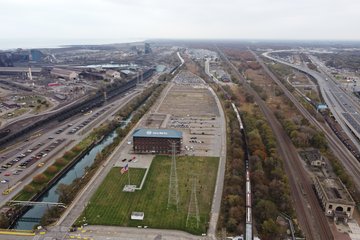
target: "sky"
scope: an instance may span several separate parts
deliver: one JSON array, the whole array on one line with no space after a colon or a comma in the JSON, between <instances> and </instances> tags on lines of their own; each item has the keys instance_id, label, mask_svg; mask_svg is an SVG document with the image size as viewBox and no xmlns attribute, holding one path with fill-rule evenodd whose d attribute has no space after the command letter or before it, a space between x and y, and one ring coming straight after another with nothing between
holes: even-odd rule
<instances>
[{"instance_id":1,"label":"sky","mask_svg":"<svg viewBox=\"0 0 360 240\"><path fill-rule=\"evenodd\" d=\"M77 41L87 39L98 41L104 40L112 42L128 40L162 39L272 39L295 40L360 40L360 0L211 0L65 0L0 0L0 43L28 41Z\"/></svg>"}]
</instances>

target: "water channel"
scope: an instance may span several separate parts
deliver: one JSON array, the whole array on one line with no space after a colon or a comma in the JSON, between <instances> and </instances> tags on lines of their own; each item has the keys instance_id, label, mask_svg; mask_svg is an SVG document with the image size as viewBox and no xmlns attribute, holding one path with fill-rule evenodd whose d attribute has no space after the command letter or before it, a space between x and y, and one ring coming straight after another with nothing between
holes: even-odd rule
<instances>
[{"instance_id":1,"label":"water channel","mask_svg":"<svg viewBox=\"0 0 360 240\"><path fill-rule=\"evenodd\" d=\"M117 134L115 129L113 132L106 137L99 143L96 145L82 158L66 173L60 178L58 182L49 189L42 197L37 200L40 202L58 202L59 196L56 192L56 190L60 184L71 184L75 179L83 176L87 167L90 167L93 163L97 154L98 153L107 146L112 143ZM14 226L14 229L31 230L36 225L40 223L40 219L48 208L47 206L41 206L37 205L32 207L18 220ZM126 124L122 124L122 128L126 126L129 121L126 121Z\"/></svg>"}]
</instances>

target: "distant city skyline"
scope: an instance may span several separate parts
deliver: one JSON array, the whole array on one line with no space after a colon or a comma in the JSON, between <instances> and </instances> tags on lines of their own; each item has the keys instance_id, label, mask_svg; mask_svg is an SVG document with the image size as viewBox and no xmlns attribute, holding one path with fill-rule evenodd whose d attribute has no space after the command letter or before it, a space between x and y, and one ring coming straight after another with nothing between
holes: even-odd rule
<instances>
[{"instance_id":1,"label":"distant city skyline","mask_svg":"<svg viewBox=\"0 0 360 240\"><path fill-rule=\"evenodd\" d=\"M65 0L31 0L14 0L10 1L0 0L0 18L1 24L0 49L6 48L6 41L39 41L43 42L50 41L49 45L60 44L103 43L124 42L124 39L134 40L157 39L267 39L300 40L360 40L360 29L357 25L360 21L360 1L352 0L337 1L333 0L271 0L255 0L251 1L237 0L225 0L221 1L207 0L198 0L194 1L186 0L178 1L154 0L150 1L142 0L79 0L75 1ZM86 42L89 38L93 40Z\"/></svg>"}]
</instances>

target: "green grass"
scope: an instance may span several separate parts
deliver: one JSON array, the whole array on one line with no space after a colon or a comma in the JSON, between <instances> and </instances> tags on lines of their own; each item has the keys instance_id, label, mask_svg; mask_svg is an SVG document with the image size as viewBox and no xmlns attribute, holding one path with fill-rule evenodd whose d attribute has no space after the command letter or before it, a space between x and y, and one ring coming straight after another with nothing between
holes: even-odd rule
<instances>
[{"instance_id":1,"label":"green grass","mask_svg":"<svg viewBox=\"0 0 360 240\"><path fill-rule=\"evenodd\" d=\"M123 186L128 183L128 178L127 174L121 175L119 167L112 169L99 188L92 197L86 211L80 216L78 224L86 215L87 223L94 225L109 225L130 226L135 227L139 225L146 226L153 228L174 229L183 230L195 234L200 234L206 232L214 189L219 159L214 157L177 157L177 170L179 185L179 192L180 202L178 211L173 207L167 208L170 167L171 165L171 159L166 156L157 156L153 161L143 189L132 193L128 193L122 192ZM197 174L198 184L197 197L199 205L200 223L198 229L193 219L186 227L186 221L191 192L191 185L190 176L191 172ZM139 186L145 171L144 169L130 169L131 184L136 184ZM139 211L144 212L145 216L143 221L130 220L131 211Z\"/></svg>"}]
</instances>

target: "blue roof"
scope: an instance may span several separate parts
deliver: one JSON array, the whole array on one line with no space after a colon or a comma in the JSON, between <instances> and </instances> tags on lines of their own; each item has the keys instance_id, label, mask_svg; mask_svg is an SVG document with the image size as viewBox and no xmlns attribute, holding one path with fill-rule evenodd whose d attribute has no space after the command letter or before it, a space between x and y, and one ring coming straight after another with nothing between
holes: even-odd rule
<instances>
[{"instance_id":1,"label":"blue roof","mask_svg":"<svg viewBox=\"0 0 360 240\"><path fill-rule=\"evenodd\" d=\"M165 138L182 138L182 133L181 131L165 129L136 129L133 134L133 137L146 137Z\"/></svg>"}]
</instances>

